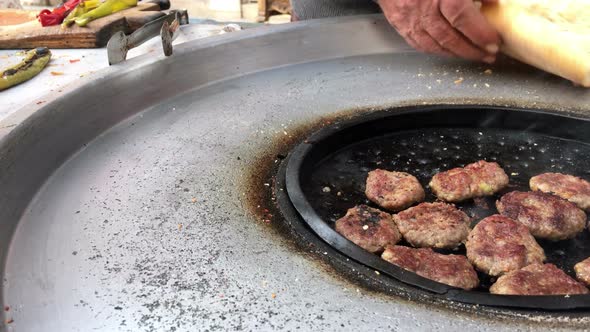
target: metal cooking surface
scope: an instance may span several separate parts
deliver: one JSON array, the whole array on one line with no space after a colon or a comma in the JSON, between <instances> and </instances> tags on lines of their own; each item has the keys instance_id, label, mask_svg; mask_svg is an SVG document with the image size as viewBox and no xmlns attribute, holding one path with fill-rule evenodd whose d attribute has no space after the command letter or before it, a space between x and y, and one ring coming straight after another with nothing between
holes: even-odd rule
<instances>
[{"instance_id":1,"label":"metal cooking surface","mask_svg":"<svg viewBox=\"0 0 590 332\"><path fill-rule=\"evenodd\" d=\"M588 113L589 94L556 78L509 64L494 69L494 75L483 74L486 67L412 53L379 16L337 19L270 28L180 45L172 58L143 57L130 61L127 67L111 68L53 97L33 116L29 107L2 123L0 149L0 252L2 262L2 303L11 307L0 316L13 322L0 326L1 331L93 331L296 330L444 330L457 329L507 331L556 327L564 329L587 326L588 318L533 317L516 312L513 319L484 318L471 308L456 312L409 302L400 297L378 295L334 275L334 269L320 260L321 253L297 248L274 231L273 222L269 225L248 209L250 198L271 188L264 176L253 185L249 176L261 160L274 166L276 153L286 153L291 147L280 143L309 125L325 119L357 113L354 109L416 103L454 103L511 104ZM463 84L452 83L462 76Z\"/></svg>"},{"instance_id":2,"label":"metal cooking surface","mask_svg":"<svg viewBox=\"0 0 590 332\"><path fill-rule=\"evenodd\" d=\"M484 159L499 162L510 177L510 185L494 196L461 203L457 206L473 218L472 227L483 218L496 213L495 202L505 193L517 190L530 191L528 181L532 176L546 172L561 172L586 177L590 174L590 146L586 141L590 122L531 113L523 111L484 109L476 113L477 107L454 108L442 106L434 108L419 108L381 113L343 123L337 123L305 139L288 160L287 187L295 205L313 229L318 222L328 223L333 229L335 221L343 216L349 208L359 204L366 204L379 208L367 199L364 192L367 173L377 168L408 172L416 176L425 188L436 173ZM563 241L539 241L545 250L547 262L555 264L575 278L574 265L590 256L590 233L586 229L574 239ZM576 304L571 302L575 298L558 296L550 300L525 297L516 302L514 298L487 295L487 289L496 280L480 272L481 287L475 291L480 298L469 297L462 300L504 306L526 306L536 309L587 305L590 297L576 298ZM336 232L319 229L319 235L334 242L338 249L348 247L353 254L362 249L347 241L338 241ZM380 270L384 263L376 256L370 255L366 263ZM288 183L296 181L293 172L300 172L299 181L305 202L299 195L299 187ZM441 293L429 284L412 278L415 285ZM440 250L444 253L466 254L462 245L456 250ZM392 275L404 281L411 282L401 270ZM426 201L435 201L436 197L427 189ZM316 220L305 206L313 209L320 219ZM453 294L453 298L460 300L460 294ZM513 129L499 129L507 125ZM533 124L531 118L537 119Z\"/></svg>"}]
</instances>

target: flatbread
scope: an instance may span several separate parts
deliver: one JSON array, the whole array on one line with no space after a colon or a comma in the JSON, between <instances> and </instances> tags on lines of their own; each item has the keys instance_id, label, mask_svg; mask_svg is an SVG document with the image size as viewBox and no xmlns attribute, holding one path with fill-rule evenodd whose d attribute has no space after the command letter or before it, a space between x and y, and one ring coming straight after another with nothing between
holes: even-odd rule
<instances>
[{"instance_id":1,"label":"flatbread","mask_svg":"<svg viewBox=\"0 0 590 332\"><path fill-rule=\"evenodd\" d=\"M521 61L568 79L585 87L590 87L590 0L500 0L498 4L487 4L482 6L482 12L491 24L498 30L503 40L502 52Z\"/></svg>"}]
</instances>

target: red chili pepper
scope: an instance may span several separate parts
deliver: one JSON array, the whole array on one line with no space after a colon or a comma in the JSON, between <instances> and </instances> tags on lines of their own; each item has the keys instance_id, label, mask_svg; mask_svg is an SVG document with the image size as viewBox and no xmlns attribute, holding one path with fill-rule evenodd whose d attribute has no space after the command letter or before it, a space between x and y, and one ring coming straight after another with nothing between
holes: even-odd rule
<instances>
[{"instance_id":1,"label":"red chili pepper","mask_svg":"<svg viewBox=\"0 0 590 332\"><path fill-rule=\"evenodd\" d=\"M64 19L68 14L72 10L79 4L81 0L70 0L65 3L55 8L51 11L45 9L40 12L37 17L43 27L48 26L61 24Z\"/></svg>"}]
</instances>

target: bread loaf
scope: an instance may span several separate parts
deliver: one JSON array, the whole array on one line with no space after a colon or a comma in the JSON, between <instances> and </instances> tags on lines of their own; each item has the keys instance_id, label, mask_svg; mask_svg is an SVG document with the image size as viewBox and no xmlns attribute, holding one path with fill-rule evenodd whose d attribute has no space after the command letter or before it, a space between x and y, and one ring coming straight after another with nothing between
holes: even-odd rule
<instances>
[{"instance_id":1,"label":"bread loaf","mask_svg":"<svg viewBox=\"0 0 590 332\"><path fill-rule=\"evenodd\" d=\"M488 20L499 32L503 40L502 52L521 61L570 80L585 87L590 87L590 0L499 0L498 4L486 4L482 6L482 12Z\"/></svg>"}]
</instances>

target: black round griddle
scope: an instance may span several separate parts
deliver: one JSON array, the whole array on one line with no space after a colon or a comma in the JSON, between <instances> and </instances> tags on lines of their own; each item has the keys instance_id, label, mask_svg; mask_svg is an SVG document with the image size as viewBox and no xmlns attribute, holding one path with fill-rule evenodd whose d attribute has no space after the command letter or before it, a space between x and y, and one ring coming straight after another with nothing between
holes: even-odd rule
<instances>
[{"instance_id":1,"label":"black round griddle","mask_svg":"<svg viewBox=\"0 0 590 332\"><path fill-rule=\"evenodd\" d=\"M590 179L590 121L584 119L538 111L466 106L427 106L383 111L325 128L314 134L291 152L286 169L286 186L289 198L301 217L317 235L336 249L351 258L409 285L422 288L448 299L473 304L551 310L590 309L590 295L552 296L510 296L489 294L488 289L495 280L480 273L481 287L472 291L465 291L424 278L384 261L377 255L371 254L349 241L334 230L334 222L345 214L348 209L359 204L368 204L377 207L366 198L364 192L367 173L376 168L408 172L416 176L425 187L434 174L455 167L461 167L481 159L498 162L510 177L510 186L495 196L461 203L457 206L474 219L473 226L485 217L497 213L495 202L503 193L516 190L527 191L529 178L543 172L561 172ZM590 232L586 230L573 239L558 242L538 241L545 250L548 263L552 263L574 277L573 265L590 256ZM456 250L439 252L446 253L464 254L464 246ZM427 187L426 201L434 201L435 197Z\"/></svg>"}]
</instances>

